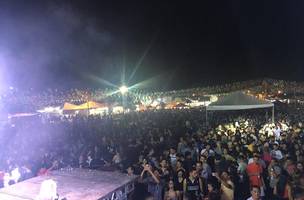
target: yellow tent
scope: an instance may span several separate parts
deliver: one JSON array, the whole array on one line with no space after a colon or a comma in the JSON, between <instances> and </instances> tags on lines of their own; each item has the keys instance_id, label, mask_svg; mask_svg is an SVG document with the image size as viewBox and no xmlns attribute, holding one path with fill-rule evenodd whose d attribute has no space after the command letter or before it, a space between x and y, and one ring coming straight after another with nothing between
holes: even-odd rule
<instances>
[{"instance_id":1,"label":"yellow tent","mask_svg":"<svg viewBox=\"0 0 304 200\"><path fill-rule=\"evenodd\" d=\"M63 107L63 110L78 110L79 108L78 109L79 106L69 103L65 103Z\"/></svg>"},{"instance_id":2,"label":"yellow tent","mask_svg":"<svg viewBox=\"0 0 304 200\"><path fill-rule=\"evenodd\" d=\"M78 108L79 110L84 109L94 109L106 107L105 105L92 101L88 101L88 102L82 104L78 106Z\"/></svg>"},{"instance_id":3,"label":"yellow tent","mask_svg":"<svg viewBox=\"0 0 304 200\"><path fill-rule=\"evenodd\" d=\"M107 106L103 104L101 104L93 101L89 101L80 105L76 105L69 103L65 103L63 109L64 111L81 110L91 109L104 108Z\"/></svg>"},{"instance_id":4,"label":"yellow tent","mask_svg":"<svg viewBox=\"0 0 304 200\"><path fill-rule=\"evenodd\" d=\"M178 102L172 101L174 102L167 103L165 106L166 109L174 109L178 104Z\"/></svg>"}]
</instances>

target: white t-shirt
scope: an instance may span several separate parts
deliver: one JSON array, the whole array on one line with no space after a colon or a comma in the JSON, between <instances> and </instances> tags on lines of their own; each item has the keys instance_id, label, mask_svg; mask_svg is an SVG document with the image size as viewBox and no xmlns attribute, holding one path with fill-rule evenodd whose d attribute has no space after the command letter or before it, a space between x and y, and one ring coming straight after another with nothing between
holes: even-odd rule
<instances>
[{"instance_id":1,"label":"white t-shirt","mask_svg":"<svg viewBox=\"0 0 304 200\"><path fill-rule=\"evenodd\" d=\"M214 151L211 149L209 149L208 154L208 156L212 155L213 156L214 155ZM205 153L207 150L206 149L202 149L200 153L201 155Z\"/></svg>"},{"instance_id":2,"label":"white t-shirt","mask_svg":"<svg viewBox=\"0 0 304 200\"><path fill-rule=\"evenodd\" d=\"M273 150L272 149L271 154L272 157L277 159L280 160L284 157L283 156L280 150Z\"/></svg>"},{"instance_id":3,"label":"white t-shirt","mask_svg":"<svg viewBox=\"0 0 304 200\"><path fill-rule=\"evenodd\" d=\"M274 133L276 140L279 140L280 139L281 131L280 127L277 127L274 132Z\"/></svg>"},{"instance_id":4,"label":"white t-shirt","mask_svg":"<svg viewBox=\"0 0 304 200\"><path fill-rule=\"evenodd\" d=\"M246 200L253 200L253 198L251 197ZM261 200L260 198L259 200Z\"/></svg>"}]
</instances>

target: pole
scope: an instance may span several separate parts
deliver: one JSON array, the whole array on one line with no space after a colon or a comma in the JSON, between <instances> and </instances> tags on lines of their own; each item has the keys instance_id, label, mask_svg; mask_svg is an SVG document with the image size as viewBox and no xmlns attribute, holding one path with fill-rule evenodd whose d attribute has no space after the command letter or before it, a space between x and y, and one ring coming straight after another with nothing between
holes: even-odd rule
<instances>
[{"instance_id":1,"label":"pole","mask_svg":"<svg viewBox=\"0 0 304 200\"><path fill-rule=\"evenodd\" d=\"M206 129L207 127L208 119L207 106L205 104L205 118L206 122L205 120L206 124Z\"/></svg>"},{"instance_id":2,"label":"pole","mask_svg":"<svg viewBox=\"0 0 304 200\"><path fill-rule=\"evenodd\" d=\"M89 101L87 101L87 116L88 118L90 113L89 108Z\"/></svg>"},{"instance_id":3,"label":"pole","mask_svg":"<svg viewBox=\"0 0 304 200\"><path fill-rule=\"evenodd\" d=\"M125 94L122 94L122 104L123 110L123 114L125 114L125 109L126 105Z\"/></svg>"},{"instance_id":4,"label":"pole","mask_svg":"<svg viewBox=\"0 0 304 200\"><path fill-rule=\"evenodd\" d=\"M272 123L274 123L274 104L272 107Z\"/></svg>"}]
</instances>

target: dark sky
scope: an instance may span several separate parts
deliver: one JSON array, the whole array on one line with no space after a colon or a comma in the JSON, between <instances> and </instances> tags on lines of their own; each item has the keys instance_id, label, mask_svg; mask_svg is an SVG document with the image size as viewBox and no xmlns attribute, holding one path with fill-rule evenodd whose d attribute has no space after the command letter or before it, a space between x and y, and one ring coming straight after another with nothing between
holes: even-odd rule
<instances>
[{"instance_id":1,"label":"dark sky","mask_svg":"<svg viewBox=\"0 0 304 200\"><path fill-rule=\"evenodd\" d=\"M0 3L0 80L3 85L12 85L18 87L106 87L105 80L119 85L124 71L126 83L130 85L143 81L142 87L154 87L165 89L185 88L227 82L267 77L294 80L304 80L304 74L303 62L304 56L304 1L269 0L265 1L246 1L242 0L234 1L144 1L79 1L73 0L67 1L59 0L55 1L3 0Z\"/></svg>"}]
</instances>

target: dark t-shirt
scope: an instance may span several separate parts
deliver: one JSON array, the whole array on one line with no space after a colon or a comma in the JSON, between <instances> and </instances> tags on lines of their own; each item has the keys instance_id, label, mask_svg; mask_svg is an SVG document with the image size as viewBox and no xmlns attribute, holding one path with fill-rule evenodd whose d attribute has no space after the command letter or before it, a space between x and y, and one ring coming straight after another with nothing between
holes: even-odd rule
<instances>
[{"instance_id":1,"label":"dark t-shirt","mask_svg":"<svg viewBox=\"0 0 304 200\"><path fill-rule=\"evenodd\" d=\"M175 187L175 190L179 191L183 191L183 183L184 179L180 182L179 183L178 179L177 177L174 181L175 185L174 183Z\"/></svg>"},{"instance_id":2,"label":"dark t-shirt","mask_svg":"<svg viewBox=\"0 0 304 200\"><path fill-rule=\"evenodd\" d=\"M162 200L162 195L163 197L162 193L163 187L161 183L157 184L151 176L149 176L143 179L143 184L144 182L147 186L147 188L148 192L152 194L155 200Z\"/></svg>"},{"instance_id":3,"label":"dark t-shirt","mask_svg":"<svg viewBox=\"0 0 304 200\"><path fill-rule=\"evenodd\" d=\"M212 191L214 192L210 192L208 195L208 200L220 200L221 199L220 192L218 192Z\"/></svg>"},{"instance_id":4,"label":"dark t-shirt","mask_svg":"<svg viewBox=\"0 0 304 200\"><path fill-rule=\"evenodd\" d=\"M188 177L186 180L187 183L186 192L190 198L192 200L196 200L200 198L200 191L201 193L200 189L199 180L198 178L193 181L191 181Z\"/></svg>"}]
</instances>

